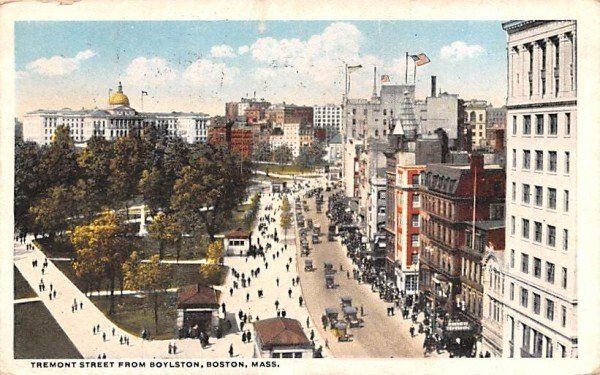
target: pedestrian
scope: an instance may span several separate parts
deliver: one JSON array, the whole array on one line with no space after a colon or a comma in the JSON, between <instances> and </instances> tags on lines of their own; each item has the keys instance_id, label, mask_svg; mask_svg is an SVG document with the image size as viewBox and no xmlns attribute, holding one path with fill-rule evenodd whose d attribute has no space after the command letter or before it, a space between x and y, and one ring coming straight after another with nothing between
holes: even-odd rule
<instances>
[{"instance_id":1,"label":"pedestrian","mask_svg":"<svg viewBox=\"0 0 600 375\"><path fill-rule=\"evenodd\" d=\"M328 341L327 337L325 340L325 345L328 349L329 348Z\"/></svg>"},{"instance_id":2,"label":"pedestrian","mask_svg":"<svg viewBox=\"0 0 600 375\"><path fill-rule=\"evenodd\" d=\"M292 261L292 257L289 258L289 262L291 265Z\"/></svg>"},{"instance_id":3,"label":"pedestrian","mask_svg":"<svg viewBox=\"0 0 600 375\"><path fill-rule=\"evenodd\" d=\"M282 309L281 314L281 315L284 319L286 316L286 310L284 309Z\"/></svg>"},{"instance_id":4,"label":"pedestrian","mask_svg":"<svg viewBox=\"0 0 600 375\"><path fill-rule=\"evenodd\" d=\"M279 281L280 281L278 277L276 279L276 285L279 286Z\"/></svg>"},{"instance_id":5,"label":"pedestrian","mask_svg":"<svg viewBox=\"0 0 600 375\"><path fill-rule=\"evenodd\" d=\"M315 337L314 329L313 331L311 328L310 336L310 340L313 341Z\"/></svg>"},{"instance_id":6,"label":"pedestrian","mask_svg":"<svg viewBox=\"0 0 600 375\"><path fill-rule=\"evenodd\" d=\"M52 293L53 294L53 298L56 298L56 295L57 293L55 289Z\"/></svg>"},{"instance_id":7,"label":"pedestrian","mask_svg":"<svg viewBox=\"0 0 600 375\"><path fill-rule=\"evenodd\" d=\"M292 290L290 287L288 290L288 295L290 299L292 296Z\"/></svg>"},{"instance_id":8,"label":"pedestrian","mask_svg":"<svg viewBox=\"0 0 600 375\"><path fill-rule=\"evenodd\" d=\"M277 300L276 299L275 304L276 309L278 309L279 305L279 301Z\"/></svg>"},{"instance_id":9,"label":"pedestrian","mask_svg":"<svg viewBox=\"0 0 600 375\"><path fill-rule=\"evenodd\" d=\"M246 334L247 338L247 342L250 342L251 340L251 331L247 331L247 336Z\"/></svg>"},{"instance_id":10,"label":"pedestrian","mask_svg":"<svg viewBox=\"0 0 600 375\"><path fill-rule=\"evenodd\" d=\"M44 275L45 270L43 267L41 271L42 275Z\"/></svg>"},{"instance_id":11,"label":"pedestrian","mask_svg":"<svg viewBox=\"0 0 600 375\"><path fill-rule=\"evenodd\" d=\"M265 262L265 269L268 269L268 262Z\"/></svg>"},{"instance_id":12,"label":"pedestrian","mask_svg":"<svg viewBox=\"0 0 600 375\"><path fill-rule=\"evenodd\" d=\"M119 342L120 340L120 345L124 344L123 343L123 336L120 336Z\"/></svg>"},{"instance_id":13,"label":"pedestrian","mask_svg":"<svg viewBox=\"0 0 600 375\"><path fill-rule=\"evenodd\" d=\"M277 313L277 317L280 317L281 315L280 309L279 311L278 309L276 315Z\"/></svg>"},{"instance_id":14,"label":"pedestrian","mask_svg":"<svg viewBox=\"0 0 600 375\"><path fill-rule=\"evenodd\" d=\"M229 348L229 352L228 350L230 357L233 357L234 353L234 349L232 343Z\"/></svg>"},{"instance_id":15,"label":"pedestrian","mask_svg":"<svg viewBox=\"0 0 600 375\"><path fill-rule=\"evenodd\" d=\"M300 279L298 275L296 278L296 284L299 285L300 281Z\"/></svg>"},{"instance_id":16,"label":"pedestrian","mask_svg":"<svg viewBox=\"0 0 600 375\"><path fill-rule=\"evenodd\" d=\"M113 326L112 331L112 336L115 336L115 329Z\"/></svg>"},{"instance_id":17,"label":"pedestrian","mask_svg":"<svg viewBox=\"0 0 600 375\"><path fill-rule=\"evenodd\" d=\"M310 321L309 317L307 317L306 322L307 328L310 328Z\"/></svg>"},{"instance_id":18,"label":"pedestrian","mask_svg":"<svg viewBox=\"0 0 600 375\"><path fill-rule=\"evenodd\" d=\"M351 272L347 271L347 279L350 279L350 273Z\"/></svg>"},{"instance_id":19,"label":"pedestrian","mask_svg":"<svg viewBox=\"0 0 600 375\"><path fill-rule=\"evenodd\" d=\"M361 318L363 315L364 317L364 308L362 304L360 307Z\"/></svg>"},{"instance_id":20,"label":"pedestrian","mask_svg":"<svg viewBox=\"0 0 600 375\"><path fill-rule=\"evenodd\" d=\"M49 300L52 300L52 292L49 292Z\"/></svg>"},{"instance_id":21,"label":"pedestrian","mask_svg":"<svg viewBox=\"0 0 600 375\"><path fill-rule=\"evenodd\" d=\"M93 333L95 336L96 332L96 328L94 325L93 329Z\"/></svg>"},{"instance_id":22,"label":"pedestrian","mask_svg":"<svg viewBox=\"0 0 600 375\"><path fill-rule=\"evenodd\" d=\"M173 343L173 354L176 354L177 352L177 348L176 343Z\"/></svg>"},{"instance_id":23,"label":"pedestrian","mask_svg":"<svg viewBox=\"0 0 600 375\"><path fill-rule=\"evenodd\" d=\"M172 354L172 346L170 342L168 344L168 354Z\"/></svg>"},{"instance_id":24,"label":"pedestrian","mask_svg":"<svg viewBox=\"0 0 600 375\"><path fill-rule=\"evenodd\" d=\"M230 298L233 294L233 290L232 286L229 290L230 294Z\"/></svg>"},{"instance_id":25,"label":"pedestrian","mask_svg":"<svg viewBox=\"0 0 600 375\"><path fill-rule=\"evenodd\" d=\"M106 334L104 331L102 335L103 341L106 341Z\"/></svg>"},{"instance_id":26,"label":"pedestrian","mask_svg":"<svg viewBox=\"0 0 600 375\"><path fill-rule=\"evenodd\" d=\"M240 330L243 331L245 323L242 321L240 323Z\"/></svg>"},{"instance_id":27,"label":"pedestrian","mask_svg":"<svg viewBox=\"0 0 600 375\"><path fill-rule=\"evenodd\" d=\"M125 339L127 347L128 345L129 347L129 339L128 335Z\"/></svg>"},{"instance_id":28,"label":"pedestrian","mask_svg":"<svg viewBox=\"0 0 600 375\"><path fill-rule=\"evenodd\" d=\"M414 330L415 330L413 325L412 324L410 328L409 327L409 331L412 339L413 336L414 338Z\"/></svg>"},{"instance_id":29,"label":"pedestrian","mask_svg":"<svg viewBox=\"0 0 600 375\"><path fill-rule=\"evenodd\" d=\"M302 307L303 303L303 297L301 296L300 295L298 299L299 303L299 306Z\"/></svg>"},{"instance_id":30,"label":"pedestrian","mask_svg":"<svg viewBox=\"0 0 600 375\"><path fill-rule=\"evenodd\" d=\"M243 332L242 335L242 341L245 345L246 341L246 332Z\"/></svg>"},{"instance_id":31,"label":"pedestrian","mask_svg":"<svg viewBox=\"0 0 600 375\"><path fill-rule=\"evenodd\" d=\"M226 306L224 302L221 304L222 312L224 315L226 311Z\"/></svg>"},{"instance_id":32,"label":"pedestrian","mask_svg":"<svg viewBox=\"0 0 600 375\"><path fill-rule=\"evenodd\" d=\"M50 290L52 293L53 289L53 285L54 284L50 283Z\"/></svg>"},{"instance_id":33,"label":"pedestrian","mask_svg":"<svg viewBox=\"0 0 600 375\"><path fill-rule=\"evenodd\" d=\"M81 310L82 310L83 306L83 302L80 301L79 305ZM76 305L75 306L76 308Z\"/></svg>"},{"instance_id":34,"label":"pedestrian","mask_svg":"<svg viewBox=\"0 0 600 375\"><path fill-rule=\"evenodd\" d=\"M249 302L250 295L248 292L246 295L246 301Z\"/></svg>"},{"instance_id":35,"label":"pedestrian","mask_svg":"<svg viewBox=\"0 0 600 375\"><path fill-rule=\"evenodd\" d=\"M72 313L74 313L74 306L71 306Z\"/></svg>"}]
</instances>

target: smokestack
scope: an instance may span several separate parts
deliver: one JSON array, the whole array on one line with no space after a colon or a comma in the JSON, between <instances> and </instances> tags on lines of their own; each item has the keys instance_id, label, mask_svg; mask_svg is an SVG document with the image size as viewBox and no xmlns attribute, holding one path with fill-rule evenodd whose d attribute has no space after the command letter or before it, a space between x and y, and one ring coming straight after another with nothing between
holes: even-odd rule
<instances>
[{"instance_id":1,"label":"smokestack","mask_svg":"<svg viewBox=\"0 0 600 375\"><path fill-rule=\"evenodd\" d=\"M436 76L431 75L431 97L435 97L436 95Z\"/></svg>"}]
</instances>

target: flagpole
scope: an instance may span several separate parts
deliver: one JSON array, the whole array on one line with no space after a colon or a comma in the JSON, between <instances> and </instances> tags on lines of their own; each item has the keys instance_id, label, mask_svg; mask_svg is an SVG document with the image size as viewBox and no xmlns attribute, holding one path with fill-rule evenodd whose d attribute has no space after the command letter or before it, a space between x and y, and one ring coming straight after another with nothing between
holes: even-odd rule
<instances>
[{"instance_id":1,"label":"flagpole","mask_svg":"<svg viewBox=\"0 0 600 375\"><path fill-rule=\"evenodd\" d=\"M417 65L415 61L414 63L414 69L413 80L413 84L416 85L416 79Z\"/></svg>"},{"instance_id":2,"label":"flagpole","mask_svg":"<svg viewBox=\"0 0 600 375\"><path fill-rule=\"evenodd\" d=\"M406 56L405 73L405 85L407 85L408 79L408 56L409 56L408 52L406 52Z\"/></svg>"},{"instance_id":3,"label":"flagpole","mask_svg":"<svg viewBox=\"0 0 600 375\"><path fill-rule=\"evenodd\" d=\"M144 93L142 90L141 95L141 110L143 113L143 101Z\"/></svg>"}]
</instances>

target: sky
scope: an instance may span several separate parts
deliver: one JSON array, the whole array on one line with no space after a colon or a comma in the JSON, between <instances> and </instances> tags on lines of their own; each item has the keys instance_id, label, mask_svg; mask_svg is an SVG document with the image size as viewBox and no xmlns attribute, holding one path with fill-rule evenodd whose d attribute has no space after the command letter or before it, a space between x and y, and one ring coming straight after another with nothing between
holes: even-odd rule
<instances>
[{"instance_id":1,"label":"sky","mask_svg":"<svg viewBox=\"0 0 600 375\"><path fill-rule=\"evenodd\" d=\"M17 80L17 116L41 108L47 109L108 107L108 88L116 89L120 80L132 107L141 111L141 90L148 91L143 103L143 111L191 111L219 115L224 114L224 103L255 95L274 103L284 102L306 105L341 103L344 86L344 64L354 65L361 64L363 68L351 74L350 98L369 98L373 90L373 68L377 66L377 84L379 89L381 75L390 75L390 84L403 84L405 77L405 54L425 53L432 62L417 68L416 83L417 98L423 99L430 93L430 75L436 75L440 91L459 95L463 99L484 99L497 106L504 105L506 93L506 36L499 21L163 21L101 21L67 22L30 21L15 23L15 65ZM413 61L408 61L409 83L413 80Z\"/></svg>"}]
</instances>

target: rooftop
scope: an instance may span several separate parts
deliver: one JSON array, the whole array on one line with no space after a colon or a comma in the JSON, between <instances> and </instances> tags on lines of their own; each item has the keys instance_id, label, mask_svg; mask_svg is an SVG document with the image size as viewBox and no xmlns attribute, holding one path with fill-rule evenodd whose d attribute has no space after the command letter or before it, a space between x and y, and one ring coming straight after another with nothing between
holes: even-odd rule
<instances>
[{"instance_id":1,"label":"rooftop","mask_svg":"<svg viewBox=\"0 0 600 375\"><path fill-rule=\"evenodd\" d=\"M198 284L194 284L181 287L178 291L178 298L177 307L180 308L200 307L211 308L219 308L218 302L220 296L220 292L212 288Z\"/></svg>"},{"instance_id":2,"label":"rooftop","mask_svg":"<svg viewBox=\"0 0 600 375\"><path fill-rule=\"evenodd\" d=\"M311 343L305 334L300 324L297 320L288 318L272 318L270 319L260 320L253 323L257 338L262 345L262 349L267 349L275 347L280 347L301 346L310 347Z\"/></svg>"}]
</instances>

